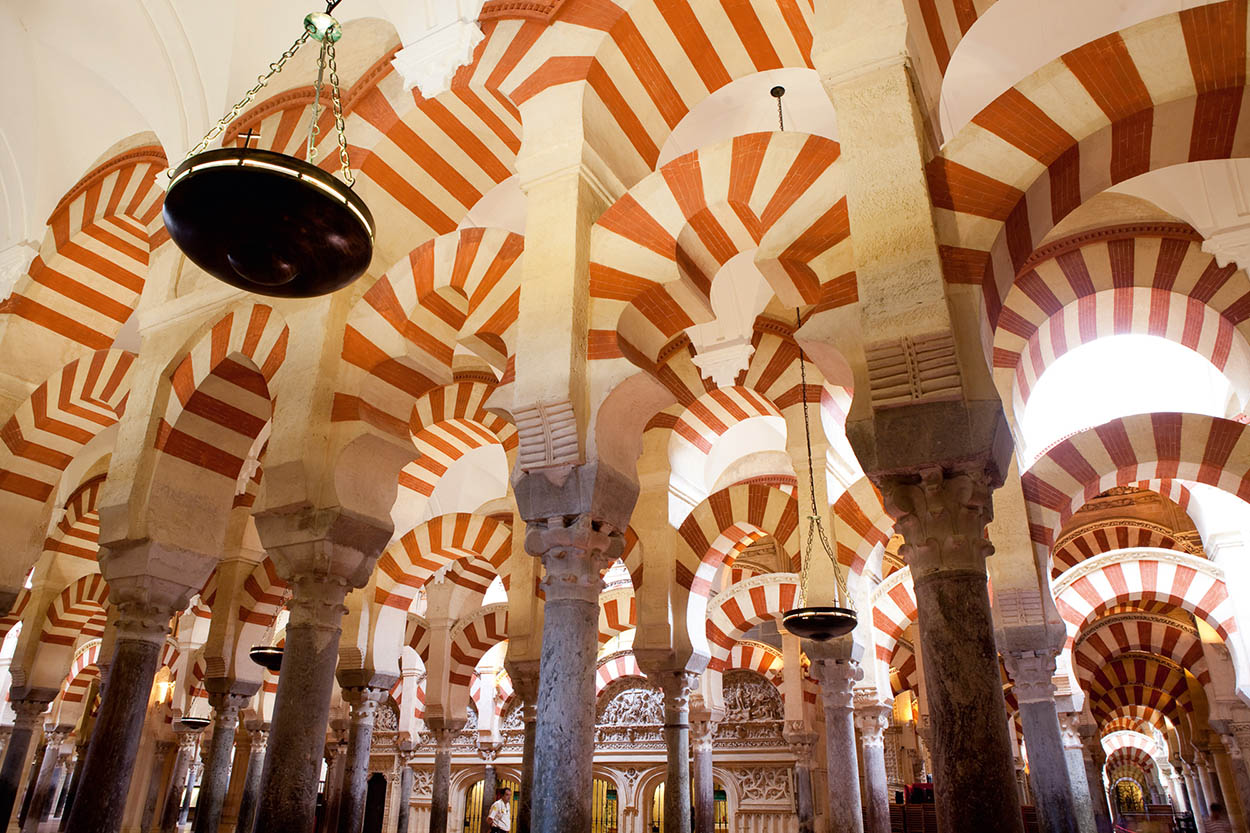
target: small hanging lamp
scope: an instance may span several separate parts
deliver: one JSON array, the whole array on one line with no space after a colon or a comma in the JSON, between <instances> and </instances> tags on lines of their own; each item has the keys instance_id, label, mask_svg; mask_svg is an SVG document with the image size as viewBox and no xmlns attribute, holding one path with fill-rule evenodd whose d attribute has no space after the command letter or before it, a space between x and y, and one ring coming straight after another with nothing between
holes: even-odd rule
<instances>
[{"instance_id":1,"label":"small hanging lamp","mask_svg":"<svg viewBox=\"0 0 1250 833\"><path fill-rule=\"evenodd\" d=\"M289 591L284 591L281 604L274 616L261 642L251 647L249 651L249 658L256 664L275 674L279 673L281 668L284 654L284 647L272 644L277 621L288 600Z\"/></svg>"},{"instance_id":2,"label":"small hanging lamp","mask_svg":"<svg viewBox=\"0 0 1250 833\"><path fill-rule=\"evenodd\" d=\"M783 613L783 623L786 629L800 638L825 641L847 634L857 625L857 615L834 551L827 537L817 503L805 367L806 357L800 346L799 358L809 485L810 511L806 542L802 559L798 606ZM813 545L817 538L832 563L835 581L835 604L831 606L808 606L807 601ZM796 309L796 333L801 321L798 309Z\"/></svg>"},{"instance_id":3,"label":"small hanging lamp","mask_svg":"<svg viewBox=\"0 0 1250 833\"><path fill-rule=\"evenodd\" d=\"M187 715L179 718L178 723L192 731L200 731L207 727L211 721L206 717L199 717Z\"/></svg>"},{"instance_id":4,"label":"small hanging lamp","mask_svg":"<svg viewBox=\"0 0 1250 833\"><path fill-rule=\"evenodd\" d=\"M171 173L163 210L164 221L176 246L194 263L223 282L257 294L284 297L312 297L327 294L349 284L366 272L373 255L374 220L363 200L353 190L355 180L350 165L334 46L343 33L340 25L330 14L342 0L330 0L324 13L315 12L305 16L303 33L230 111L208 133ZM241 136L243 147L208 149L310 37L321 44L304 159L251 146L257 135L250 130ZM321 99L327 68L342 180L316 166L315 142L322 108Z\"/></svg>"}]
</instances>

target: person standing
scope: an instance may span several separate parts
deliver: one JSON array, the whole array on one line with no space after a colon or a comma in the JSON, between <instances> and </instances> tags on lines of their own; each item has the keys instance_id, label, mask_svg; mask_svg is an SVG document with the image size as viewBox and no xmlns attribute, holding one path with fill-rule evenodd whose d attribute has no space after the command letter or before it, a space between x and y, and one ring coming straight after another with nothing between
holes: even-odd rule
<instances>
[{"instance_id":1,"label":"person standing","mask_svg":"<svg viewBox=\"0 0 1250 833\"><path fill-rule=\"evenodd\" d=\"M509 833L511 826L511 811L512 791L509 787L497 791L497 799L490 807L487 818L491 833Z\"/></svg>"}]
</instances>

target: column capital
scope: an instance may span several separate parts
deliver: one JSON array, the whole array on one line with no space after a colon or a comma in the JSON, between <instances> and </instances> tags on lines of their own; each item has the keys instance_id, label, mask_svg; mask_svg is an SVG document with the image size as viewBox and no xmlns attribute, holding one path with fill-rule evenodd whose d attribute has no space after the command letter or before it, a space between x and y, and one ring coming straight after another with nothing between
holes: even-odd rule
<instances>
[{"instance_id":1,"label":"column capital","mask_svg":"<svg viewBox=\"0 0 1250 833\"><path fill-rule=\"evenodd\" d=\"M691 694L698 687L698 675L684 670L669 670L665 671L653 672L648 675L660 688L663 694L665 717L667 723L688 724Z\"/></svg>"},{"instance_id":2,"label":"column capital","mask_svg":"<svg viewBox=\"0 0 1250 833\"><path fill-rule=\"evenodd\" d=\"M695 719L690 722L690 741L693 752L707 752L713 748L717 722L709 719Z\"/></svg>"},{"instance_id":3,"label":"column capital","mask_svg":"<svg viewBox=\"0 0 1250 833\"><path fill-rule=\"evenodd\" d=\"M1054 688L1052 680L1056 668L1055 653L1049 649L1040 650L1015 650L1005 652L1002 656L1008 672L1013 681L1017 700L1021 704L1054 701Z\"/></svg>"},{"instance_id":4,"label":"column capital","mask_svg":"<svg viewBox=\"0 0 1250 833\"><path fill-rule=\"evenodd\" d=\"M1081 729L1081 712L1058 712L1062 743L1065 749L1074 749L1079 750L1083 748L1083 735Z\"/></svg>"},{"instance_id":5,"label":"column capital","mask_svg":"<svg viewBox=\"0 0 1250 833\"><path fill-rule=\"evenodd\" d=\"M14 700L11 704L15 712L14 727L33 730L39 723L41 718L48 709L49 701L37 699Z\"/></svg>"},{"instance_id":6,"label":"column capital","mask_svg":"<svg viewBox=\"0 0 1250 833\"><path fill-rule=\"evenodd\" d=\"M359 686L341 688L342 697L351 707L351 721L356 722L372 719L375 715L380 704L386 700L389 695L389 689L372 686Z\"/></svg>"},{"instance_id":7,"label":"column capital","mask_svg":"<svg viewBox=\"0 0 1250 833\"><path fill-rule=\"evenodd\" d=\"M884 732L890 725L893 711L889 706L879 703L861 705L857 704L854 711L854 724L860 734L862 743L866 747L884 747Z\"/></svg>"},{"instance_id":8,"label":"column capital","mask_svg":"<svg viewBox=\"0 0 1250 833\"><path fill-rule=\"evenodd\" d=\"M993 553L993 547L986 537L985 529L992 517L991 485L989 476L981 470L948 472L934 465L914 473L883 476L876 479L883 496L886 510L896 521L896 530L903 535L905 542L900 551L911 570L914 583L936 572L950 570L985 572L985 559Z\"/></svg>"},{"instance_id":9,"label":"column capital","mask_svg":"<svg viewBox=\"0 0 1250 833\"><path fill-rule=\"evenodd\" d=\"M164 602L153 602L139 599L121 600L116 603L118 614L115 625L117 640L138 641L147 642L163 646L166 637L170 630L169 621L181 609Z\"/></svg>"},{"instance_id":10,"label":"column capital","mask_svg":"<svg viewBox=\"0 0 1250 833\"><path fill-rule=\"evenodd\" d=\"M799 762L805 764L810 763L814 746L817 740L817 735L810 731L805 721L799 720L787 721L784 733L784 738Z\"/></svg>"},{"instance_id":11,"label":"column capital","mask_svg":"<svg viewBox=\"0 0 1250 833\"><path fill-rule=\"evenodd\" d=\"M268 736L268 731L264 729L249 729L248 731L252 753L262 751L266 748Z\"/></svg>"},{"instance_id":12,"label":"column capital","mask_svg":"<svg viewBox=\"0 0 1250 833\"><path fill-rule=\"evenodd\" d=\"M846 659L818 659L813 664L821 681L821 692L825 709L852 709L854 696L854 684L863 678L863 671L857 661Z\"/></svg>"},{"instance_id":13,"label":"column capital","mask_svg":"<svg viewBox=\"0 0 1250 833\"><path fill-rule=\"evenodd\" d=\"M183 726L176 720L173 725L173 729L176 741L180 749L192 749L200 737L203 729L197 728L193 729L188 727Z\"/></svg>"},{"instance_id":14,"label":"column capital","mask_svg":"<svg viewBox=\"0 0 1250 833\"><path fill-rule=\"evenodd\" d=\"M548 602L560 599L576 599L596 601L602 586L602 573L623 552L624 540L623 533L605 521L598 520L587 514L579 514L528 521L525 542L526 551L542 558L545 571L541 584Z\"/></svg>"},{"instance_id":15,"label":"column capital","mask_svg":"<svg viewBox=\"0 0 1250 833\"><path fill-rule=\"evenodd\" d=\"M255 693L254 689L250 694L244 691L230 690L222 691L209 691L207 699L214 712L214 721L219 725L226 721L237 722L238 714L240 710L248 705Z\"/></svg>"},{"instance_id":16,"label":"column capital","mask_svg":"<svg viewBox=\"0 0 1250 833\"><path fill-rule=\"evenodd\" d=\"M477 745L478 756L487 764L493 764L497 758L502 748L502 744L496 743L482 743L480 740Z\"/></svg>"}]
</instances>

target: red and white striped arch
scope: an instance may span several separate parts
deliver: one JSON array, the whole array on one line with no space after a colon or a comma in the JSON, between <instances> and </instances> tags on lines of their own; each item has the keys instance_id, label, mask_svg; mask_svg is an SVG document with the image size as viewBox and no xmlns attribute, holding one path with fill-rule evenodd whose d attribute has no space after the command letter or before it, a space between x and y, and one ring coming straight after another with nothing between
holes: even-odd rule
<instances>
[{"instance_id":1,"label":"red and white striped arch","mask_svg":"<svg viewBox=\"0 0 1250 833\"><path fill-rule=\"evenodd\" d=\"M834 529L835 544L839 563L849 568L852 574L861 575L867 567L874 550L887 544L893 532L894 521L885 511L879 492L867 477L860 477L834 501L833 512L837 522Z\"/></svg>"},{"instance_id":2,"label":"red and white striped arch","mask_svg":"<svg viewBox=\"0 0 1250 833\"><path fill-rule=\"evenodd\" d=\"M1250 499L1250 437L1241 423L1195 414L1156 413L1123 417L1079 433L1053 446L1021 477L1032 538L1039 557L1047 556L1061 525L1084 503L1113 486L1154 479L1180 480L1215 486L1245 500Z\"/></svg>"},{"instance_id":3,"label":"red and white striped arch","mask_svg":"<svg viewBox=\"0 0 1250 833\"><path fill-rule=\"evenodd\" d=\"M445 387L435 388L418 400L412 414L411 427L413 438L421 456L402 470L399 480L400 485L424 497L431 496L439 480L453 464L471 450L493 444L501 445L506 452L513 452L519 443L515 426L505 418L486 409L485 402L496 387L480 381L462 380Z\"/></svg>"},{"instance_id":4,"label":"red and white striped arch","mask_svg":"<svg viewBox=\"0 0 1250 833\"><path fill-rule=\"evenodd\" d=\"M1132 653L1156 654L1189 671L1204 686L1211 683L1211 674L1196 628L1165 617L1127 614L1113 617L1104 617L1082 631L1074 643L1072 653L1073 668L1082 686L1092 681L1101 670L1116 657Z\"/></svg>"},{"instance_id":5,"label":"red and white striped arch","mask_svg":"<svg viewBox=\"0 0 1250 833\"><path fill-rule=\"evenodd\" d=\"M796 575L789 573L773 573L756 577L726 589L710 603L707 617L706 632L710 650L709 670L722 672L729 668L733 647L744 634L760 623L773 619L779 619L785 612L794 608L798 603L799 587Z\"/></svg>"},{"instance_id":6,"label":"red and white striped arch","mask_svg":"<svg viewBox=\"0 0 1250 833\"><path fill-rule=\"evenodd\" d=\"M590 270L593 339L605 341L609 347L591 358L610 358L626 354L648 366L656 363L663 349L684 329L710 317L710 287L720 268L738 254L758 250L754 260L785 304L815 304L822 300L823 284L808 262L842 244L836 262L846 267L821 270L838 274L852 270L842 167L836 164L840 147L830 140L798 133L753 133L679 157L633 187L600 217L592 232ZM611 334L616 334L616 351L611 349Z\"/></svg>"},{"instance_id":7,"label":"red and white striped arch","mask_svg":"<svg viewBox=\"0 0 1250 833\"><path fill-rule=\"evenodd\" d=\"M98 662L101 643L101 639L95 639L80 646L76 652L60 691L60 698L63 703L80 703L85 700L92 682L99 678Z\"/></svg>"},{"instance_id":8,"label":"red and white striped arch","mask_svg":"<svg viewBox=\"0 0 1250 833\"><path fill-rule=\"evenodd\" d=\"M387 548L379 560L374 603L406 614L416 597L418 590L434 573L456 562L464 562L461 569L447 573L451 581L483 595L495 577L499 575L511 552L512 534L510 526L492 517L462 513L437 516L407 533Z\"/></svg>"},{"instance_id":9,"label":"red and white striped arch","mask_svg":"<svg viewBox=\"0 0 1250 833\"><path fill-rule=\"evenodd\" d=\"M718 440L732 427L747 420L760 417L781 420L781 427L784 434L784 418L775 405L760 394L748 388L735 386L726 388L717 388L702 395L683 410L673 427L669 445L670 460L691 458L704 463Z\"/></svg>"},{"instance_id":10,"label":"red and white striped arch","mask_svg":"<svg viewBox=\"0 0 1250 833\"><path fill-rule=\"evenodd\" d=\"M793 495L777 487L764 484L738 484L714 493L696 507L677 530L685 546L679 546L675 568L678 582L697 596L707 597L717 572L722 565L731 566L740 551L766 535L772 535L784 556L788 558L794 570L798 570L798 507Z\"/></svg>"},{"instance_id":11,"label":"red and white striped arch","mask_svg":"<svg viewBox=\"0 0 1250 833\"><path fill-rule=\"evenodd\" d=\"M899 641L895 645L894 653L890 661L890 677L893 694L897 696L903 691L910 690L918 693L919 680L917 666L917 659L913 651L905 642Z\"/></svg>"},{"instance_id":12,"label":"red and white striped arch","mask_svg":"<svg viewBox=\"0 0 1250 833\"><path fill-rule=\"evenodd\" d=\"M244 582L237 613L240 622L266 628L273 624L284 604L289 588L288 584L279 576L276 566L271 557L267 556L255 566ZM215 571L210 581L214 586L210 589L207 585L200 598L211 608L213 594L215 594Z\"/></svg>"},{"instance_id":13,"label":"red and white striped arch","mask_svg":"<svg viewBox=\"0 0 1250 833\"><path fill-rule=\"evenodd\" d=\"M886 666L883 670L887 675L898 644L908 627L917 620L917 603L909 568L904 567L882 580L872 593L872 620L877 661Z\"/></svg>"},{"instance_id":14,"label":"red and white striped arch","mask_svg":"<svg viewBox=\"0 0 1250 833\"><path fill-rule=\"evenodd\" d=\"M50 602L40 636L40 643L52 645L72 646L83 636L90 638L101 637L104 629L109 592L109 588L101 574L93 573L77 580L66 587Z\"/></svg>"},{"instance_id":15,"label":"red and white striped arch","mask_svg":"<svg viewBox=\"0 0 1250 833\"><path fill-rule=\"evenodd\" d=\"M78 487L66 502L63 513L54 525L44 544L45 550L90 563L96 562L98 555L99 521L97 510L98 494L107 476L102 474L92 478Z\"/></svg>"},{"instance_id":16,"label":"red and white striped arch","mask_svg":"<svg viewBox=\"0 0 1250 833\"><path fill-rule=\"evenodd\" d=\"M599 597L599 613L598 640L600 645L606 644L612 638L637 626L637 613L635 595L632 587L619 587L603 591Z\"/></svg>"},{"instance_id":17,"label":"red and white striped arch","mask_svg":"<svg viewBox=\"0 0 1250 833\"><path fill-rule=\"evenodd\" d=\"M1132 706L1121 706L1111 710L1100 725L1100 732L1104 735L1111 731L1111 727L1130 726L1140 727L1149 726L1157 728L1162 732L1166 733L1172 726L1170 719L1156 708L1145 705L1136 705Z\"/></svg>"},{"instance_id":18,"label":"red and white striped arch","mask_svg":"<svg viewBox=\"0 0 1250 833\"><path fill-rule=\"evenodd\" d=\"M583 117L594 120L595 131L587 139L630 182L654 168L667 137L696 104L734 80L764 71L788 67L811 67L813 7L807 0L750 0L729 4L713 0L645 0L633 3L567 3L561 9L545 61L520 82L510 94L520 103L557 84L585 82Z\"/></svg>"},{"instance_id":19,"label":"red and white striped arch","mask_svg":"<svg viewBox=\"0 0 1250 833\"><path fill-rule=\"evenodd\" d=\"M1244 97L1247 22L1245 4L1230 0L1163 16L1089 42L1048 64L995 99L949 142L927 168L947 280L981 284L989 329L995 329L1013 278L1049 230L1078 205L1109 186L1153 169L1196 160L1243 156L1250 147L1250 137L1238 120Z\"/></svg>"},{"instance_id":20,"label":"red and white striped arch","mask_svg":"<svg viewBox=\"0 0 1250 833\"><path fill-rule=\"evenodd\" d=\"M156 178L168 165L159 146L147 146L125 152L92 170L63 197L48 220L49 238L14 292L0 304L0 313L9 313L41 329L54 333L88 350L109 349L137 303L146 279L150 251L168 236L158 219L163 202L163 191Z\"/></svg>"},{"instance_id":21,"label":"red and white striped arch","mask_svg":"<svg viewBox=\"0 0 1250 833\"><path fill-rule=\"evenodd\" d=\"M285 357L290 332L278 313L267 305L255 304L228 312L185 354L170 376L173 392L159 426L155 448L204 472L228 479L233 497L235 483L256 438L270 417L272 408L270 386Z\"/></svg>"},{"instance_id":22,"label":"red and white striped arch","mask_svg":"<svg viewBox=\"0 0 1250 833\"><path fill-rule=\"evenodd\" d=\"M487 360L498 371L505 374L511 350L508 344L519 307L520 265L524 242L522 236L500 229L471 228L443 235L414 249L371 286L349 314L342 356L347 365L344 388L336 395L333 421L362 420L381 430L406 439L410 431L414 399L451 382L452 355L460 343Z\"/></svg>"},{"instance_id":23,"label":"red and white striped arch","mask_svg":"<svg viewBox=\"0 0 1250 833\"><path fill-rule=\"evenodd\" d=\"M1053 584L1056 606L1067 626L1069 648L1082 628L1122 604L1140 602L1160 603L1180 608L1205 621L1227 641L1238 628L1222 571L1205 559L1172 551L1122 550L1101 555L1082 563Z\"/></svg>"},{"instance_id":24,"label":"red and white striped arch","mask_svg":"<svg viewBox=\"0 0 1250 833\"><path fill-rule=\"evenodd\" d=\"M1135 749L1144 752L1153 759L1158 754L1162 751L1152 735L1136 731L1117 731L1102 734L1101 741L1104 750L1108 756L1121 749Z\"/></svg>"},{"instance_id":25,"label":"red and white striped arch","mask_svg":"<svg viewBox=\"0 0 1250 833\"><path fill-rule=\"evenodd\" d=\"M406 622L404 643L415 650L421 660L423 667L428 664L428 655L431 635L428 622L422 617L413 614L409 614Z\"/></svg>"},{"instance_id":26,"label":"red and white striped arch","mask_svg":"<svg viewBox=\"0 0 1250 833\"><path fill-rule=\"evenodd\" d=\"M1250 315L1250 296L1235 264L1220 268L1214 257L1201 250L1202 237L1184 224L1154 223L1100 228L1047 244L1028 259L1006 297L995 331L993 356L1000 393L1011 391L1018 412L1026 403L1039 377L1052 362L1076 347L1102 337L1127 333L1147 334L1167 338L1202 355L1232 380L1244 402L1250 395L1250 348L1245 321Z\"/></svg>"},{"instance_id":27,"label":"red and white striped arch","mask_svg":"<svg viewBox=\"0 0 1250 833\"><path fill-rule=\"evenodd\" d=\"M1194 706L1189 694L1188 685L1184 671L1156 657L1138 654L1118 657L1105 664L1093 674L1087 689L1092 713L1100 722L1108 718L1111 711L1119 706L1144 705L1157 709L1178 722L1182 714L1192 711Z\"/></svg>"},{"instance_id":28,"label":"red and white striped arch","mask_svg":"<svg viewBox=\"0 0 1250 833\"><path fill-rule=\"evenodd\" d=\"M1105 766L1107 782L1113 786L1124 780L1130 780L1138 784L1142 791L1144 797L1150 796L1150 779L1146 771L1138 764L1121 761L1115 767Z\"/></svg>"},{"instance_id":29,"label":"red and white striped arch","mask_svg":"<svg viewBox=\"0 0 1250 833\"><path fill-rule=\"evenodd\" d=\"M12 629L22 622L23 616L31 595L29 589L23 587L19 592L15 600L13 607L8 614L0 618L0 642L7 638Z\"/></svg>"},{"instance_id":30,"label":"red and white striped arch","mask_svg":"<svg viewBox=\"0 0 1250 833\"><path fill-rule=\"evenodd\" d=\"M748 670L760 674L777 686L781 687L784 662L781 652L771 646L750 640L740 640L735 643L729 653L724 670Z\"/></svg>"},{"instance_id":31,"label":"red and white striped arch","mask_svg":"<svg viewBox=\"0 0 1250 833\"><path fill-rule=\"evenodd\" d=\"M639 677L645 679L646 675L638 664L635 656L631 653L622 653L609 658L601 662L598 666L596 672L595 690L597 696L612 682L623 677Z\"/></svg>"},{"instance_id":32,"label":"red and white striped arch","mask_svg":"<svg viewBox=\"0 0 1250 833\"><path fill-rule=\"evenodd\" d=\"M1129 716L1119 716L1108 721L1100 727L1100 737L1105 737L1117 731L1124 731L1148 734L1152 725L1151 721Z\"/></svg>"},{"instance_id":33,"label":"red and white striped arch","mask_svg":"<svg viewBox=\"0 0 1250 833\"><path fill-rule=\"evenodd\" d=\"M130 372L136 357L133 353L120 350L102 350L71 362L36 389L0 429L0 491L42 504L52 495L62 473L82 447L104 429L116 423L124 411L130 387Z\"/></svg>"},{"instance_id":34,"label":"red and white striped arch","mask_svg":"<svg viewBox=\"0 0 1250 833\"><path fill-rule=\"evenodd\" d=\"M507 639L508 607L506 603L498 603L481 608L456 624L451 633L449 680L452 686L468 686L477 665L488 650Z\"/></svg>"},{"instance_id":35,"label":"red and white striped arch","mask_svg":"<svg viewBox=\"0 0 1250 833\"><path fill-rule=\"evenodd\" d=\"M1105 767L1109 774L1123 769L1138 770L1146 777L1155 769L1155 762L1151 750L1135 745L1123 745L1108 753Z\"/></svg>"},{"instance_id":36,"label":"red and white striped arch","mask_svg":"<svg viewBox=\"0 0 1250 833\"><path fill-rule=\"evenodd\" d=\"M1140 520L1127 518L1093 524L1076 529L1060 538L1053 548L1051 577L1057 580L1062 573L1087 559L1117 549L1138 548L1172 549L1182 552L1187 552L1167 528Z\"/></svg>"}]
</instances>

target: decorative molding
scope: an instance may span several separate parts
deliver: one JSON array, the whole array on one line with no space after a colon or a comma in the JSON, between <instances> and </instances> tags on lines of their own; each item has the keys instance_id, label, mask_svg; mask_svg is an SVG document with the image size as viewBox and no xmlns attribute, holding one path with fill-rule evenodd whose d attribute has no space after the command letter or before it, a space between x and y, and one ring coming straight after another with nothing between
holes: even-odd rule
<instances>
[{"instance_id":1,"label":"decorative molding","mask_svg":"<svg viewBox=\"0 0 1250 833\"><path fill-rule=\"evenodd\" d=\"M38 246L32 242L24 241L12 245L0 252L0 300L10 297L17 284L28 272L30 266L38 252Z\"/></svg>"},{"instance_id":2,"label":"decorative molding","mask_svg":"<svg viewBox=\"0 0 1250 833\"><path fill-rule=\"evenodd\" d=\"M719 387L731 387L735 385L739 373L749 368L751 358L756 350L749 340L735 339L734 341L719 343L699 350L692 358L692 362L699 370L702 377L710 380Z\"/></svg>"},{"instance_id":3,"label":"decorative molding","mask_svg":"<svg viewBox=\"0 0 1250 833\"><path fill-rule=\"evenodd\" d=\"M1224 571L1206 559L1174 550L1154 548L1129 548L1101 554L1081 562L1063 573L1053 584L1053 595L1057 598L1079 579L1100 571L1106 567L1127 562L1149 559L1191 568L1204 575L1224 581Z\"/></svg>"},{"instance_id":4,"label":"decorative molding","mask_svg":"<svg viewBox=\"0 0 1250 833\"><path fill-rule=\"evenodd\" d=\"M516 410L515 421L519 442L517 466L521 471L577 465L580 461L580 442L576 416L571 401L566 400L557 402L547 402Z\"/></svg>"},{"instance_id":5,"label":"decorative molding","mask_svg":"<svg viewBox=\"0 0 1250 833\"><path fill-rule=\"evenodd\" d=\"M1017 273L1017 278L1036 268L1040 264L1066 253L1091 244L1140 237L1154 237L1178 239L1199 242L1204 238L1187 223L1165 222L1148 222L1121 225L1088 230L1052 242L1038 248L1027 258Z\"/></svg>"},{"instance_id":6,"label":"decorative molding","mask_svg":"<svg viewBox=\"0 0 1250 833\"><path fill-rule=\"evenodd\" d=\"M962 386L953 333L948 331L922 336L905 336L899 339L865 346L872 406L876 408L905 405L914 403L958 399L962 396Z\"/></svg>"},{"instance_id":7,"label":"decorative molding","mask_svg":"<svg viewBox=\"0 0 1250 833\"><path fill-rule=\"evenodd\" d=\"M489 0L483 6L478 19L483 23L493 20L515 18L530 19L545 23L553 22L566 0Z\"/></svg>"},{"instance_id":8,"label":"decorative molding","mask_svg":"<svg viewBox=\"0 0 1250 833\"><path fill-rule=\"evenodd\" d=\"M391 63L402 79L405 92L417 87L424 98L431 99L450 89L456 70L472 62L475 49L485 36L476 22L481 9L483 0L425 0L417 3L416 13L424 24L415 38L405 37L404 47L396 53Z\"/></svg>"}]
</instances>

